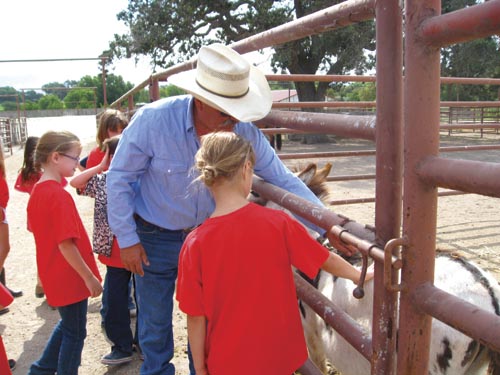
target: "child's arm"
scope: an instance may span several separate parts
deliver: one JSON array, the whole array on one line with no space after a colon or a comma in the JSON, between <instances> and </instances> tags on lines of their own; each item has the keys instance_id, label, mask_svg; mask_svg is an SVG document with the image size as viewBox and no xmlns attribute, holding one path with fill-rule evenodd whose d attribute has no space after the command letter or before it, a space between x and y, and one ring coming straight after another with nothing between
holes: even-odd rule
<instances>
[{"instance_id":1,"label":"child's arm","mask_svg":"<svg viewBox=\"0 0 500 375\"><path fill-rule=\"evenodd\" d=\"M358 282L361 274L360 270L359 270L353 266L337 254L330 252L329 256L325 262L321 267L324 270L336 276L348 279L356 283ZM373 271L369 270L366 275L365 282L373 278Z\"/></svg>"},{"instance_id":2,"label":"child's arm","mask_svg":"<svg viewBox=\"0 0 500 375\"><path fill-rule=\"evenodd\" d=\"M109 165L109 150L107 147L106 153L101 163L91 168L85 170L81 173L73 178L70 182L71 186L77 189L84 189L90 178L97 174L102 173Z\"/></svg>"},{"instance_id":3,"label":"child's arm","mask_svg":"<svg viewBox=\"0 0 500 375\"><path fill-rule=\"evenodd\" d=\"M77 248L72 239L67 239L58 244L61 253L66 260L71 266L79 275L84 281L86 286L90 292L91 297L95 297L99 296L102 292L102 287L99 281L84 261L81 256Z\"/></svg>"},{"instance_id":4,"label":"child's arm","mask_svg":"<svg viewBox=\"0 0 500 375\"><path fill-rule=\"evenodd\" d=\"M192 354L196 375L209 375L208 371L206 367L205 358L205 349L206 327L206 320L205 316L197 316L187 315L188 338Z\"/></svg>"}]
</instances>

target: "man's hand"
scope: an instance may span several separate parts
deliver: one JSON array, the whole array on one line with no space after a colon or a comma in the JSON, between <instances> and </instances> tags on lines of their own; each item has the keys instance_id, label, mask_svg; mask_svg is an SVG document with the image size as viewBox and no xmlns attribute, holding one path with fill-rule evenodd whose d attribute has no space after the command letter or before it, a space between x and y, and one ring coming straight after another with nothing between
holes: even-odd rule
<instances>
[{"instance_id":1,"label":"man's hand","mask_svg":"<svg viewBox=\"0 0 500 375\"><path fill-rule=\"evenodd\" d=\"M150 264L145 251L143 247L140 243L135 244L135 245L121 249L121 259L123 264L126 269L135 274L142 276L144 276L144 272L142 264L149 266Z\"/></svg>"}]
</instances>

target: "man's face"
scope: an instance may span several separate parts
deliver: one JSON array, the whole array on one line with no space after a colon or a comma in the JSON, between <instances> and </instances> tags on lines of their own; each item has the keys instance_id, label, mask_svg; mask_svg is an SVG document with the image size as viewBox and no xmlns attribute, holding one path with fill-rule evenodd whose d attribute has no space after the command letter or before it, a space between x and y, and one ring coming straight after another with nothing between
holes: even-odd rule
<instances>
[{"instance_id":1,"label":"man's face","mask_svg":"<svg viewBox=\"0 0 500 375\"><path fill-rule=\"evenodd\" d=\"M227 114L202 102L196 100L195 109L199 117L199 121L202 123L206 134L206 131L232 131L234 127L238 120Z\"/></svg>"}]
</instances>

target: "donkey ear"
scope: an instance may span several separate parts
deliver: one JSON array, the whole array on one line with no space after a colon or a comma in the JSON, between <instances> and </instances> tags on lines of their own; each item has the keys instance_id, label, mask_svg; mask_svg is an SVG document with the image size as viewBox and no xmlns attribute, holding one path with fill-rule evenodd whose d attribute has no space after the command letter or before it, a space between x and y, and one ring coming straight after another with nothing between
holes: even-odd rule
<instances>
[{"instance_id":1,"label":"donkey ear","mask_svg":"<svg viewBox=\"0 0 500 375\"><path fill-rule=\"evenodd\" d=\"M319 179L327 181L326 180L330 173L332 166L332 164L330 163L326 163L323 168L319 169L316 174Z\"/></svg>"},{"instance_id":2,"label":"donkey ear","mask_svg":"<svg viewBox=\"0 0 500 375\"><path fill-rule=\"evenodd\" d=\"M317 165L313 163L310 163L306 168L300 171L296 176L300 179L307 185L311 182L315 175L317 170Z\"/></svg>"}]
</instances>

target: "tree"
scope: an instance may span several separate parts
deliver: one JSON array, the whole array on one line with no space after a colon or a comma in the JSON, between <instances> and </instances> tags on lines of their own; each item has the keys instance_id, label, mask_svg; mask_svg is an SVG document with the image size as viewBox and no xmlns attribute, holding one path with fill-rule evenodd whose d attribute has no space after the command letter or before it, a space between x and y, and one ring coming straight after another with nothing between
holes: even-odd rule
<instances>
[{"instance_id":1,"label":"tree","mask_svg":"<svg viewBox=\"0 0 500 375\"><path fill-rule=\"evenodd\" d=\"M500 45L498 36L475 40L470 42L451 45L443 48L441 54L441 75L453 77L469 77L473 78L484 77L497 77L500 72ZM498 86L474 85L452 85L448 84L441 87L441 100L493 100L498 97ZM469 6L473 6L481 1L476 0L442 0L442 13L448 13Z\"/></svg>"},{"instance_id":2,"label":"tree","mask_svg":"<svg viewBox=\"0 0 500 375\"><path fill-rule=\"evenodd\" d=\"M56 82L52 82L50 83L45 84L42 86L42 90L47 94L52 94L56 96L62 101L66 95L68 91L69 90L65 90L69 87L62 83Z\"/></svg>"},{"instance_id":3,"label":"tree","mask_svg":"<svg viewBox=\"0 0 500 375\"><path fill-rule=\"evenodd\" d=\"M196 0L151 1L143 0L137 1L130 1L127 10L120 12L117 17L129 27L128 35L115 35L115 40L110 43L110 51L112 58L116 58L145 55L151 57L154 65L164 68L192 57L196 54L201 46L217 41L228 44L309 14L342 1L310 0L281 1L262 0L246 1L225 0L200 3ZM372 22L362 23L290 43L277 47L272 62L275 71L288 71L295 74L315 73L342 74L354 70L361 72L370 67L371 62L367 59L365 51L374 49L374 27ZM299 98L303 100L323 100L328 83L298 83L297 87Z\"/></svg>"},{"instance_id":4,"label":"tree","mask_svg":"<svg viewBox=\"0 0 500 375\"><path fill-rule=\"evenodd\" d=\"M118 76L113 74L108 74L106 77L106 86L107 102L111 103L118 99L126 92L132 89L134 86L132 83L124 81L122 76ZM97 105L100 107L104 105L103 90L102 78L101 75L95 76L91 76L87 75L87 76L82 77L78 83L79 87L97 87Z\"/></svg>"},{"instance_id":5,"label":"tree","mask_svg":"<svg viewBox=\"0 0 500 375\"><path fill-rule=\"evenodd\" d=\"M115 35L115 39L110 44L110 50L104 53L112 55L110 59L143 55L150 56L154 65L164 68L187 59L196 54L201 46L217 41L228 44L309 14L342 1L306 0L282 1L262 0L244 1L224 0L200 2L196 0L151 1L145 0L129 0L128 8L118 14L118 19L123 21L130 30L124 35ZM374 50L374 22L365 22L331 32L313 36L277 47L271 63L275 71L288 71L293 74L344 74L355 69L359 73L369 68L371 63L367 57L367 50ZM302 82L295 84L300 101L323 100L329 83Z\"/></svg>"},{"instance_id":6,"label":"tree","mask_svg":"<svg viewBox=\"0 0 500 375\"><path fill-rule=\"evenodd\" d=\"M95 104L94 90L90 89L84 89L76 88L71 90L70 90L64 99L65 108L73 109L76 108L80 109L87 108L93 108Z\"/></svg>"},{"instance_id":7,"label":"tree","mask_svg":"<svg viewBox=\"0 0 500 375\"><path fill-rule=\"evenodd\" d=\"M44 96L39 100L38 105L39 103L39 108L43 110L46 109L63 109L64 107L63 103L59 98L59 97L53 94L49 94Z\"/></svg>"},{"instance_id":8,"label":"tree","mask_svg":"<svg viewBox=\"0 0 500 375\"><path fill-rule=\"evenodd\" d=\"M18 95L18 93L16 89L12 87L8 86L4 86L6 87L0 87L0 103L11 102L16 102L16 95Z\"/></svg>"}]
</instances>

